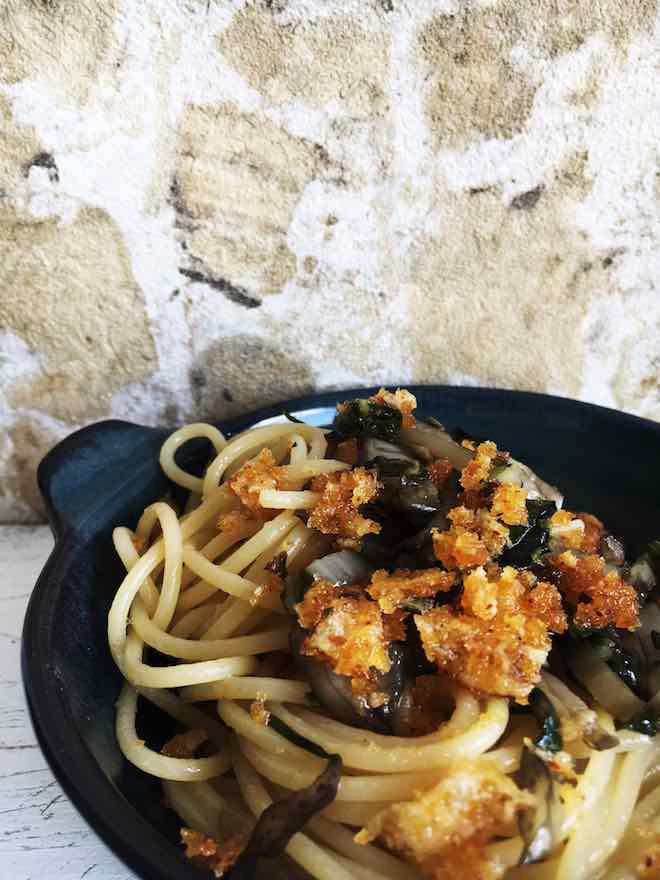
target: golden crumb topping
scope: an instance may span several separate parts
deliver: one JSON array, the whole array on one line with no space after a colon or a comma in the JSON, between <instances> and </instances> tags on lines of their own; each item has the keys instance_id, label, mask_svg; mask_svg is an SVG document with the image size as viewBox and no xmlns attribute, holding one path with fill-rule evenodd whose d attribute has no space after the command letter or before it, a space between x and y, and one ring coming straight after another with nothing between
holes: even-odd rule
<instances>
[{"instance_id":1,"label":"golden crumb topping","mask_svg":"<svg viewBox=\"0 0 660 880\"><path fill-rule=\"evenodd\" d=\"M402 415L402 427L414 427L416 423L415 419L412 415L413 410L417 407L417 401L414 395L405 389L397 389L394 393L382 388L377 393L368 399L372 402L377 403L400 411Z\"/></svg>"},{"instance_id":2,"label":"golden crumb topping","mask_svg":"<svg viewBox=\"0 0 660 880\"><path fill-rule=\"evenodd\" d=\"M253 721L261 725L266 726L268 725L270 718L270 713L265 706L265 694L259 693L254 701L250 704L250 715Z\"/></svg>"},{"instance_id":3,"label":"golden crumb topping","mask_svg":"<svg viewBox=\"0 0 660 880\"><path fill-rule=\"evenodd\" d=\"M166 742L161 749L161 754L171 757L180 758L190 758L194 757L197 750L202 744L208 740L208 735L206 731L202 729L191 729L180 734L176 735Z\"/></svg>"},{"instance_id":4,"label":"golden crumb topping","mask_svg":"<svg viewBox=\"0 0 660 880\"><path fill-rule=\"evenodd\" d=\"M358 508L375 499L382 487L374 472L359 467L352 470L320 475L314 478L311 485L312 490L322 496L310 511L308 525L323 533L358 539L369 533L377 533L381 530L379 524L361 515Z\"/></svg>"},{"instance_id":5,"label":"golden crumb topping","mask_svg":"<svg viewBox=\"0 0 660 880\"><path fill-rule=\"evenodd\" d=\"M549 528L553 548L569 549L567 548L578 549L581 547L585 534L585 526L584 522L569 511L564 509L559 509L550 517Z\"/></svg>"},{"instance_id":6,"label":"golden crumb topping","mask_svg":"<svg viewBox=\"0 0 660 880\"><path fill-rule=\"evenodd\" d=\"M492 557L498 556L504 550L509 534L509 529L503 524L489 511L483 508L474 510L460 505L451 510L448 515L451 525L449 529L442 532L433 529L432 536L435 556L441 561L445 568L452 570L464 570L483 565Z\"/></svg>"},{"instance_id":7,"label":"golden crumb topping","mask_svg":"<svg viewBox=\"0 0 660 880\"><path fill-rule=\"evenodd\" d=\"M227 533L236 532L242 532L246 526L255 526L255 528L259 525L260 521L251 510L241 505L241 507L220 515L217 521L218 531Z\"/></svg>"},{"instance_id":8,"label":"golden crumb topping","mask_svg":"<svg viewBox=\"0 0 660 880\"><path fill-rule=\"evenodd\" d=\"M463 760L456 763L442 780L426 791L416 793L411 800L392 804L375 815L356 836L356 842L364 844L378 838L390 849L419 866L426 877L443 880L448 877L464 880L495 877L489 864L486 847L489 842L499 836L509 835L515 830L518 813L534 804L533 796L519 789L509 777L485 762Z\"/></svg>"},{"instance_id":9,"label":"golden crumb topping","mask_svg":"<svg viewBox=\"0 0 660 880\"><path fill-rule=\"evenodd\" d=\"M446 592L454 585L456 578L455 573L442 571L439 567L419 570L398 569L391 575L385 570L378 570L372 575L371 584L367 587L367 591L372 598L376 600L383 612L390 614L409 600L434 596L439 592Z\"/></svg>"},{"instance_id":10,"label":"golden crumb topping","mask_svg":"<svg viewBox=\"0 0 660 880\"><path fill-rule=\"evenodd\" d=\"M186 847L185 855L198 866L212 872L217 878L222 877L225 873L236 861L243 851L245 843L239 835L233 835L221 843L207 835L189 828L183 827L180 832L182 842Z\"/></svg>"},{"instance_id":11,"label":"golden crumb topping","mask_svg":"<svg viewBox=\"0 0 660 880\"><path fill-rule=\"evenodd\" d=\"M391 664L388 650L390 642L406 638L402 612L396 611L392 614L383 614L376 602L366 597L342 596L338 587L318 579L308 590L302 602L295 606L298 621L303 628L311 631L302 644L301 653L327 662L337 674L351 677L354 690L363 692L376 689L372 686L374 671L383 673L389 671Z\"/></svg>"},{"instance_id":12,"label":"golden crumb topping","mask_svg":"<svg viewBox=\"0 0 660 880\"><path fill-rule=\"evenodd\" d=\"M475 490L480 488L488 479L493 460L497 454L497 447L492 441L485 441L477 446L474 457L468 463L461 471L460 483L463 488L467 490Z\"/></svg>"},{"instance_id":13,"label":"golden crumb topping","mask_svg":"<svg viewBox=\"0 0 660 880\"><path fill-rule=\"evenodd\" d=\"M498 517L507 525L525 525L529 522L526 505L527 493L523 488L514 485L500 484L494 491L491 507L492 516Z\"/></svg>"},{"instance_id":14,"label":"golden crumb topping","mask_svg":"<svg viewBox=\"0 0 660 880\"><path fill-rule=\"evenodd\" d=\"M575 608L574 618L577 625L587 628L602 628L610 625L623 629L634 629L639 623L639 602L637 593L633 586L624 581L616 570L606 571L605 561L595 554L579 557L568 550L550 557L548 563L559 572L559 588L566 601Z\"/></svg>"},{"instance_id":15,"label":"golden crumb topping","mask_svg":"<svg viewBox=\"0 0 660 880\"><path fill-rule=\"evenodd\" d=\"M549 631L563 632L567 626L559 594L551 584L542 582L532 585L533 576L506 566L501 572L479 568L465 577L460 609L447 605L435 608L414 617L427 658L437 664L438 668L474 692L512 698L524 704L529 693L540 678L540 670L548 655L551 645Z\"/></svg>"},{"instance_id":16,"label":"golden crumb topping","mask_svg":"<svg viewBox=\"0 0 660 880\"><path fill-rule=\"evenodd\" d=\"M579 513L575 516L584 523L584 531L582 541L577 549L585 553L590 554L597 553L603 536L605 531L604 524L596 517L588 513Z\"/></svg>"},{"instance_id":17,"label":"golden crumb topping","mask_svg":"<svg viewBox=\"0 0 660 880\"><path fill-rule=\"evenodd\" d=\"M291 483L287 481L285 477L286 471L277 465L276 461L270 449L265 448L254 458L246 462L228 482L229 487L240 499L243 505L251 511L258 514L263 510L259 500L261 490L286 490L292 488Z\"/></svg>"},{"instance_id":18,"label":"golden crumb topping","mask_svg":"<svg viewBox=\"0 0 660 880\"><path fill-rule=\"evenodd\" d=\"M434 483L439 492L444 487L449 477L453 470L453 467L448 459L444 458L440 458L434 460L426 466L429 479Z\"/></svg>"}]
</instances>

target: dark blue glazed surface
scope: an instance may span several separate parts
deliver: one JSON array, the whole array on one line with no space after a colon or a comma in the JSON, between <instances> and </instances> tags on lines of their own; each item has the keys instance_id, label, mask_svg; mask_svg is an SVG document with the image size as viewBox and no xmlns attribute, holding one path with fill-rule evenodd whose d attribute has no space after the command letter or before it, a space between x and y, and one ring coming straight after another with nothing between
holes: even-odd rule
<instances>
[{"instance_id":1,"label":"dark blue glazed surface","mask_svg":"<svg viewBox=\"0 0 660 880\"><path fill-rule=\"evenodd\" d=\"M60 782L87 821L138 874L150 880L183 880L200 876L176 847L176 818L161 805L160 784L123 762L114 739L114 703L121 683L106 644L106 614L123 573L110 541L114 525L134 525L145 506L166 492L169 485L158 469L158 449L169 431L108 420L74 433L49 453L39 467L38 478L57 543L33 591L25 620L22 658L24 682L34 725L43 750ZM660 425L616 411L551 396L487 389L434 386L410 388L417 395L420 416L434 416L450 429L459 427L474 437L489 437L564 491L568 508L594 512L629 545L631 553L660 534ZM372 392L354 389L314 395L278 405L220 425L228 435L286 410L317 425L330 423L336 401ZM153 744L163 739L162 721L153 710L145 712L140 733ZM185 467L201 469L208 449L204 441L184 447L180 461Z\"/></svg>"}]
</instances>

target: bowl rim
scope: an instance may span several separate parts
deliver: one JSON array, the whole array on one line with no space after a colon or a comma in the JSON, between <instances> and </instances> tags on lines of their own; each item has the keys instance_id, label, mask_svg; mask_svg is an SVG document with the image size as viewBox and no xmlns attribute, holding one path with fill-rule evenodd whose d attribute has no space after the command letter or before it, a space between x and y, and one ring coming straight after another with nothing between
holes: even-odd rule
<instances>
[{"instance_id":1,"label":"bowl rim","mask_svg":"<svg viewBox=\"0 0 660 880\"><path fill-rule=\"evenodd\" d=\"M62 577L70 554L84 542L84 536L64 521L49 492L48 468L87 437L109 426L132 424L116 420L103 420L76 431L58 443L39 464L38 479L55 539L55 545L33 589L24 618L21 653L22 678L31 720L40 746L55 777L80 814L118 857L139 876L151 880L198 880L200 873L175 845L170 842L133 807L102 771L66 710L63 686L49 657L53 635L52 626L53 612L63 585ZM507 389L436 384L416 385L403 383L416 396L434 396L436 407L441 408L443 398L464 404L497 401L506 410L507 405L532 407L550 404L568 415L584 414L652 431L660 441L660 423L614 409L555 395ZM282 414L329 407L344 399L375 393L379 386L372 386L312 393L259 408L240 416L216 422L222 430L231 435L256 423ZM162 429L162 437L176 428Z\"/></svg>"}]
</instances>

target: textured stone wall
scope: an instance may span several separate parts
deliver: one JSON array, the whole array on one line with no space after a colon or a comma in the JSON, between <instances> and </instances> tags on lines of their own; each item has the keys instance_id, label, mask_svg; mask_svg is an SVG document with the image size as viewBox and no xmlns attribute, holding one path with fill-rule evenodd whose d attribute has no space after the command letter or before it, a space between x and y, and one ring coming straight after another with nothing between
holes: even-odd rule
<instances>
[{"instance_id":1,"label":"textured stone wall","mask_svg":"<svg viewBox=\"0 0 660 880\"><path fill-rule=\"evenodd\" d=\"M113 415L152 423L221 417L314 388L378 382L460 382L524 388L577 396L659 419L660 139L660 16L657 0L269 0L5 0L0 6L0 520L32 520L41 515L33 474L36 461L52 443L85 422Z\"/></svg>"}]
</instances>

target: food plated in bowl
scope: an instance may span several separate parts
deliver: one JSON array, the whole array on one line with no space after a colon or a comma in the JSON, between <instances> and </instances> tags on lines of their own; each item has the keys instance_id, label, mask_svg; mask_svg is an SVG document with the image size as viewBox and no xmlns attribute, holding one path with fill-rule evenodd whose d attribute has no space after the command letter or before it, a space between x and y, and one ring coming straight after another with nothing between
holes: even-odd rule
<instances>
[{"instance_id":1,"label":"food plated in bowl","mask_svg":"<svg viewBox=\"0 0 660 880\"><path fill-rule=\"evenodd\" d=\"M226 439L212 426L185 428L166 441L160 460L173 485L149 493L133 479L130 512L120 517L118 479L107 519L90 529L96 535L115 529L115 544L127 573L106 569L99 605L112 603L108 629L111 651L126 680L116 713L118 739L125 756L142 770L166 779L167 811L157 787L124 763L103 769L125 795L151 807L151 821L183 832L190 856L225 876L251 876L260 857L288 846L282 869L320 876L538 876L595 876L620 840L648 769L656 762L654 742L642 732L653 723L654 626L643 600L653 591L653 547L636 566L624 562L620 538L637 554L653 535L657 495L640 493L634 524L620 507L644 481L627 474L617 453L631 442L650 462L658 428L641 420L559 399L475 389L413 389L420 407L405 393L342 394L332 434L318 429L334 417L329 407L306 414L308 423L267 424ZM163 716L136 717L138 696L175 717L181 728L167 727ZM189 456L198 469L189 473L184 441L201 433L213 444ZM631 853L646 858L653 842L625 840ZM161 439L153 435L143 465L149 474ZM465 432L457 443L429 415ZM35 699L28 680L38 731L49 746ZM69 534L80 531L80 497ZM572 513L564 509L555 482L565 489ZM99 806L81 803L98 826ZM171 870L152 860L144 872ZM80 805L79 780L68 780ZM583 509L601 514L611 531ZM114 830L106 812L102 832Z\"/></svg>"}]
</instances>

